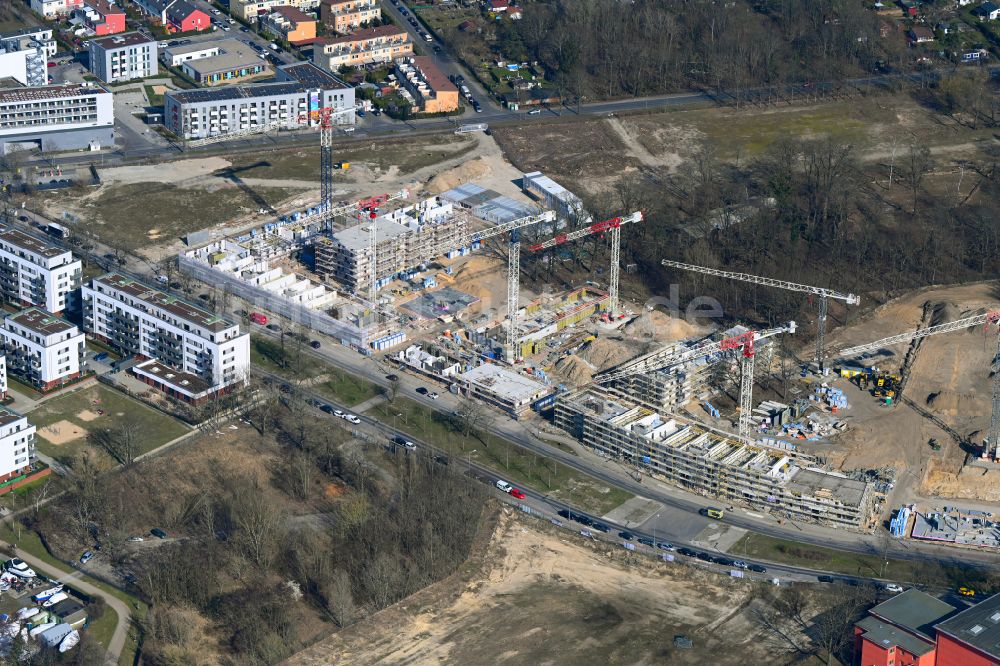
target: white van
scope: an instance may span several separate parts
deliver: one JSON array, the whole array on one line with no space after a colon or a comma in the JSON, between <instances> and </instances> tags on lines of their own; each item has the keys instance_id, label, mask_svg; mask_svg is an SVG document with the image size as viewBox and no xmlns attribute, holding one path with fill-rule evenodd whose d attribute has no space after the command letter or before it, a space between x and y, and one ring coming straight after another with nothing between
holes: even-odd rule
<instances>
[{"instance_id":1,"label":"white van","mask_svg":"<svg viewBox=\"0 0 1000 666\"><path fill-rule=\"evenodd\" d=\"M495 484L498 489L506 493L512 493L513 487L509 483L503 480L498 479Z\"/></svg>"}]
</instances>

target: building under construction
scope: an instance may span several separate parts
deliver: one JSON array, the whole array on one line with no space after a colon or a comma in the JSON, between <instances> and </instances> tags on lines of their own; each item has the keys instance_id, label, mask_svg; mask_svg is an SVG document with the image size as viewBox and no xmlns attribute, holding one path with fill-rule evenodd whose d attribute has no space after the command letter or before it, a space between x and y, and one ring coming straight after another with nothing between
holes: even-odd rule
<instances>
[{"instance_id":1,"label":"building under construction","mask_svg":"<svg viewBox=\"0 0 1000 666\"><path fill-rule=\"evenodd\" d=\"M723 501L742 504L795 520L804 520L832 526L869 529L875 491L868 483L819 469L815 460L788 450L752 446L720 433L682 422L641 406L615 399L600 389L590 388L558 396L555 405L555 423L602 455L625 461L641 470L685 489Z\"/></svg>"},{"instance_id":2,"label":"building under construction","mask_svg":"<svg viewBox=\"0 0 1000 666\"><path fill-rule=\"evenodd\" d=\"M366 294L371 284L371 229L373 222L375 228L377 287L399 277L404 277L433 258L456 250L467 232L469 218L466 214L454 211L452 204L436 196L413 205L402 208L335 233L328 237L317 238L315 246L315 268L317 273L331 277L352 292Z\"/></svg>"}]
</instances>

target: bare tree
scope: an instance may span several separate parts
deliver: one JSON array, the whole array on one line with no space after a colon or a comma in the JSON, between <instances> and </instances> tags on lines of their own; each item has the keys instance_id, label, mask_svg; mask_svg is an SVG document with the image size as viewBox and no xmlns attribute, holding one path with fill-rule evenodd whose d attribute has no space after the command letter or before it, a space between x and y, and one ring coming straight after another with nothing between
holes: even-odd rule
<instances>
[{"instance_id":1,"label":"bare tree","mask_svg":"<svg viewBox=\"0 0 1000 666\"><path fill-rule=\"evenodd\" d=\"M813 634L817 643L826 654L828 666L832 666L834 656L846 646L853 636L853 626L863 613L877 598L875 587L867 585L852 586L841 585L832 587L829 608L812 619Z\"/></svg>"},{"instance_id":2,"label":"bare tree","mask_svg":"<svg viewBox=\"0 0 1000 666\"><path fill-rule=\"evenodd\" d=\"M323 587L322 592L327 609L333 617L338 626L343 627L351 623L356 615L356 609L353 597L350 576L346 571L339 569L334 572L330 579Z\"/></svg>"},{"instance_id":3,"label":"bare tree","mask_svg":"<svg viewBox=\"0 0 1000 666\"><path fill-rule=\"evenodd\" d=\"M233 520L240 529L240 540L243 544L246 556L257 565L266 568L272 560L284 514L263 492L257 483L249 484L242 483L233 493L229 506Z\"/></svg>"},{"instance_id":4,"label":"bare tree","mask_svg":"<svg viewBox=\"0 0 1000 666\"><path fill-rule=\"evenodd\" d=\"M93 431L87 435L91 442L104 450L123 466L132 465L139 453L142 427L138 421L127 417L114 428L102 428Z\"/></svg>"}]
</instances>

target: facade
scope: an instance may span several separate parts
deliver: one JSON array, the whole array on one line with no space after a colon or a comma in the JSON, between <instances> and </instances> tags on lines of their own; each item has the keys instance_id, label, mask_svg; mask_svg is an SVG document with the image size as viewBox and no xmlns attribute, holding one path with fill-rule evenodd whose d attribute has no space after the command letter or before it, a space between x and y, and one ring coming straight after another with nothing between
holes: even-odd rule
<instances>
[{"instance_id":1,"label":"facade","mask_svg":"<svg viewBox=\"0 0 1000 666\"><path fill-rule=\"evenodd\" d=\"M206 30L211 27L211 20L209 15L185 0L175 0L166 7L164 14L165 18L164 25L168 31L178 33Z\"/></svg>"},{"instance_id":2,"label":"facade","mask_svg":"<svg viewBox=\"0 0 1000 666\"><path fill-rule=\"evenodd\" d=\"M6 358L0 355L0 399L6 399L8 391L8 387L6 365Z\"/></svg>"},{"instance_id":3,"label":"facade","mask_svg":"<svg viewBox=\"0 0 1000 666\"><path fill-rule=\"evenodd\" d=\"M4 318L0 333L8 370L13 376L43 392L60 386L82 374L81 360L85 347L85 336L77 327L62 318L36 307L32 307Z\"/></svg>"},{"instance_id":4,"label":"facade","mask_svg":"<svg viewBox=\"0 0 1000 666\"><path fill-rule=\"evenodd\" d=\"M0 295L7 302L19 306L35 305L55 314L76 307L75 292L81 285L82 267L80 259L75 259L70 251L52 245L16 230L0 227Z\"/></svg>"},{"instance_id":5,"label":"facade","mask_svg":"<svg viewBox=\"0 0 1000 666\"><path fill-rule=\"evenodd\" d=\"M26 417L19 414L11 409L0 407L0 482L12 479L26 472L30 467L36 458L35 443L35 436L36 428L28 422Z\"/></svg>"},{"instance_id":6,"label":"facade","mask_svg":"<svg viewBox=\"0 0 1000 666\"><path fill-rule=\"evenodd\" d=\"M43 27L32 27L8 32L0 33L0 48L12 51L41 47L44 51L47 58L55 56L57 49L57 44L53 37L53 32L51 28Z\"/></svg>"},{"instance_id":7,"label":"facade","mask_svg":"<svg viewBox=\"0 0 1000 666\"><path fill-rule=\"evenodd\" d=\"M935 624L956 613L956 608L930 595L915 589L909 589L870 609L867 617L856 623L854 628L855 654L860 656L860 663L866 666L935 666Z\"/></svg>"},{"instance_id":8,"label":"facade","mask_svg":"<svg viewBox=\"0 0 1000 666\"><path fill-rule=\"evenodd\" d=\"M195 305L183 301L118 273L112 273L94 279L82 288L84 329L122 353L157 360L164 365L200 377L214 392L245 383L249 370L249 334L241 332L238 324Z\"/></svg>"},{"instance_id":9,"label":"facade","mask_svg":"<svg viewBox=\"0 0 1000 666\"><path fill-rule=\"evenodd\" d=\"M840 527L867 528L875 494L870 484L816 468L815 461L805 456L794 456L789 452L749 445L628 403L614 401L597 388L559 395L555 403L555 423L601 455L620 460L677 486L726 502L736 502L792 519Z\"/></svg>"},{"instance_id":10,"label":"facade","mask_svg":"<svg viewBox=\"0 0 1000 666\"><path fill-rule=\"evenodd\" d=\"M158 71L157 54L157 43L150 36L137 32L132 32L121 35L92 40L88 42L90 69L100 80L110 83L131 80L156 75Z\"/></svg>"},{"instance_id":11,"label":"facade","mask_svg":"<svg viewBox=\"0 0 1000 666\"><path fill-rule=\"evenodd\" d=\"M72 11L82 5L83 0L30 0L30 6L33 12L47 19L51 19L55 18L68 16Z\"/></svg>"},{"instance_id":12,"label":"facade","mask_svg":"<svg viewBox=\"0 0 1000 666\"><path fill-rule=\"evenodd\" d=\"M75 10L74 14L82 19L87 28L95 35L103 36L121 33L126 31L125 12L117 6L111 4L105 0L85 0L84 4Z\"/></svg>"},{"instance_id":13,"label":"facade","mask_svg":"<svg viewBox=\"0 0 1000 666\"><path fill-rule=\"evenodd\" d=\"M467 219L464 215L456 214L451 203L443 201L438 196L376 218L376 267L379 286L414 269L431 258L442 255L458 247L466 233ZM316 272L333 278L355 293L367 294L371 281L369 224L365 223L334 233L331 237L317 239L315 249L315 264Z\"/></svg>"},{"instance_id":14,"label":"facade","mask_svg":"<svg viewBox=\"0 0 1000 666\"><path fill-rule=\"evenodd\" d=\"M272 70L246 43L236 39L225 39L212 44L219 50L213 55L184 61L181 65L182 71L201 85L209 86L222 85L264 76L270 74Z\"/></svg>"},{"instance_id":15,"label":"facade","mask_svg":"<svg viewBox=\"0 0 1000 666\"><path fill-rule=\"evenodd\" d=\"M19 145L33 145L43 151L97 148L114 145L114 118L111 92L99 86L82 86L77 84L25 88L21 87L0 88L0 152L6 152Z\"/></svg>"},{"instance_id":16,"label":"facade","mask_svg":"<svg viewBox=\"0 0 1000 666\"><path fill-rule=\"evenodd\" d=\"M320 0L229 0L229 13L233 16L248 21L256 20L260 16L271 12L280 6L290 6L303 11L315 10L319 6Z\"/></svg>"},{"instance_id":17,"label":"facade","mask_svg":"<svg viewBox=\"0 0 1000 666\"><path fill-rule=\"evenodd\" d=\"M1000 663L1000 595L994 595L936 624L936 657L935 666L995 666Z\"/></svg>"},{"instance_id":18,"label":"facade","mask_svg":"<svg viewBox=\"0 0 1000 666\"><path fill-rule=\"evenodd\" d=\"M405 29L391 25L361 30L349 36L319 39L315 44L313 51L313 62L331 71L336 71L342 66L354 67L375 63L387 63L401 57L412 55L413 46Z\"/></svg>"},{"instance_id":19,"label":"facade","mask_svg":"<svg viewBox=\"0 0 1000 666\"><path fill-rule=\"evenodd\" d=\"M0 79L12 80L23 86L43 86L48 83L47 50L40 44L23 48L15 41L6 46L0 47Z\"/></svg>"},{"instance_id":20,"label":"facade","mask_svg":"<svg viewBox=\"0 0 1000 666\"><path fill-rule=\"evenodd\" d=\"M264 29L272 34L277 36L292 44L298 43L314 39L317 34L317 23L316 18L294 7L286 6L280 6L261 19L261 24Z\"/></svg>"},{"instance_id":21,"label":"facade","mask_svg":"<svg viewBox=\"0 0 1000 666\"><path fill-rule=\"evenodd\" d=\"M562 218L588 225L592 219L584 208L582 200L577 196L540 172L539 171L523 174L522 185L523 190L543 202L547 209L555 210Z\"/></svg>"},{"instance_id":22,"label":"facade","mask_svg":"<svg viewBox=\"0 0 1000 666\"><path fill-rule=\"evenodd\" d=\"M270 126L293 129L305 126L304 116L321 108L354 109L354 89L348 87L334 88L334 83L302 83L294 81L225 87L216 89L169 92L164 97L164 122L168 130L186 140L222 135L255 127ZM354 124L354 113L344 113L336 117L337 124ZM310 119L309 124L315 124L318 120ZM285 76L279 68L279 78Z\"/></svg>"},{"instance_id":23,"label":"facade","mask_svg":"<svg viewBox=\"0 0 1000 666\"><path fill-rule=\"evenodd\" d=\"M381 19L381 11L378 0L322 0L320 7L320 18L329 29L341 34L345 34L366 25L372 21Z\"/></svg>"},{"instance_id":24,"label":"facade","mask_svg":"<svg viewBox=\"0 0 1000 666\"><path fill-rule=\"evenodd\" d=\"M193 60L211 57L219 54L221 49L218 42L202 42L190 44L181 45L165 48L162 53L162 57L164 61L168 66L177 67L188 61Z\"/></svg>"},{"instance_id":25,"label":"facade","mask_svg":"<svg viewBox=\"0 0 1000 666\"><path fill-rule=\"evenodd\" d=\"M395 60L395 72L398 80L412 96L420 113L439 113L457 111L459 104L459 90L428 56L412 56Z\"/></svg>"}]
</instances>

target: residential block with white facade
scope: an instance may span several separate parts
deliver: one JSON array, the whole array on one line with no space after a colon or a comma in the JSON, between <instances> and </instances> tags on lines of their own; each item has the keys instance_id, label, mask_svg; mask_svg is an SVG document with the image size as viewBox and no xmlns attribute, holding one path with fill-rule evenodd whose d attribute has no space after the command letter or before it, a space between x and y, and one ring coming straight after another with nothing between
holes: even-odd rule
<instances>
[{"instance_id":1,"label":"residential block with white facade","mask_svg":"<svg viewBox=\"0 0 1000 666\"><path fill-rule=\"evenodd\" d=\"M36 457L35 446L35 426L29 423L27 418L7 408L0 407L0 483L16 477L28 470Z\"/></svg>"},{"instance_id":2,"label":"residential block with white facade","mask_svg":"<svg viewBox=\"0 0 1000 666\"><path fill-rule=\"evenodd\" d=\"M241 333L238 324L198 306L182 300L119 273L111 273L94 279L82 288L84 330L124 354L159 360L161 364L201 378L214 391L245 382L250 366L249 333Z\"/></svg>"},{"instance_id":3,"label":"residential block with white facade","mask_svg":"<svg viewBox=\"0 0 1000 666\"><path fill-rule=\"evenodd\" d=\"M75 325L40 308L32 307L4 318L0 332L0 341L3 347L9 372L24 382L42 391L51 390L81 375L81 361L85 348L85 336Z\"/></svg>"},{"instance_id":4,"label":"residential block with white facade","mask_svg":"<svg viewBox=\"0 0 1000 666\"><path fill-rule=\"evenodd\" d=\"M75 258L70 251L53 245L14 229L0 227L0 295L5 301L20 306L37 305L52 313L59 313L75 305L75 290L80 287L82 276L82 265L80 260Z\"/></svg>"},{"instance_id":5,"label":"residential block with white facade","mask_svg":"<svg viewBox=\"0 0 1000 666\"><path fill-rule=\"evenodd\" d=\"M65 84L34 87L25 87L20 84L3 86L0 82L0 152L9 151L15 144L19 148L37 148L43 151L60 150L91 149L114 145L114 116L112 92L97 85Z\"/></svg>"},{"instance_id":6,"label":"residential block with white facade","mask_svg":"<svg viewBox=\"0 0 1000 666\"><path fill-rule=\"evenodd\" d=\"M127 81L156 75L158 71L157 52L157 42L151 37L140 32L131 32L92 40L88 42L90 70L101 80L109 83Z\"/></svg>"}]
</instances>

